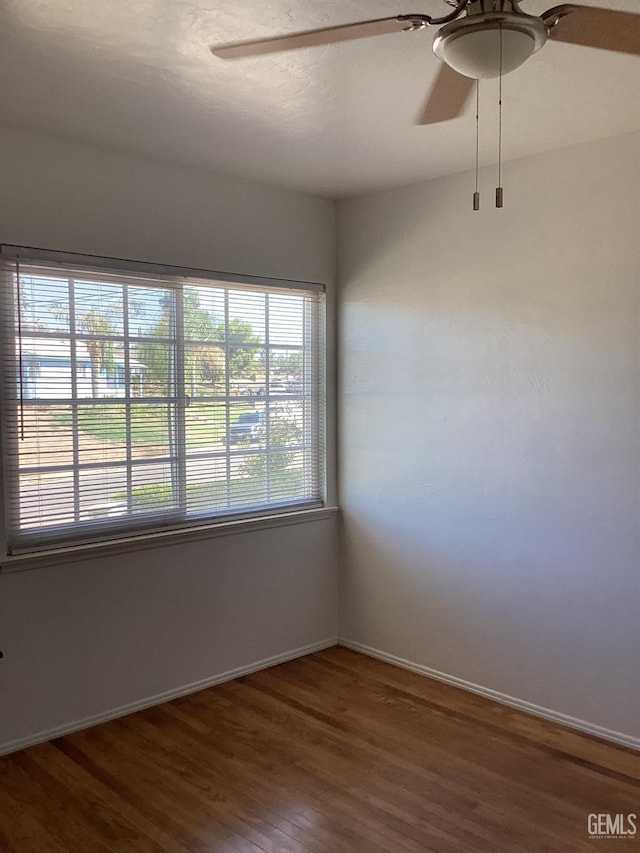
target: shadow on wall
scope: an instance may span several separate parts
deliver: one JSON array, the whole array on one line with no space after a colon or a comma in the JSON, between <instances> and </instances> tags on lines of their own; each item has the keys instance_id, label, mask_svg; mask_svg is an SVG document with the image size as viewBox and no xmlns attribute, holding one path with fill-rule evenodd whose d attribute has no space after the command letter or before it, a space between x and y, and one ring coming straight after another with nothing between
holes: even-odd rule
<instances>
[{"instance_id":1,"label":"shadow on wall","mask_svg":"<svg viewBox=\"0 0 640 853\"><path fill-rule=\"evenodd\" d=\"M634 656L629 639L638 635L638 602L629 593L637 568L637 399L629 390L637 341L631 291L613 296L610 283L586 274L559 290L556 277L540 281L535 291L523 279L498 280L481 288L472 279L437 281L422 289L416 276L407 276L368 291L360 277L346 285L342 316L341 505L344 509L341 636L434 669L549 708L628 732L633 726ZM613 714L606 709L603 673L621 698Z\"/></svg>"},{"instance_id":2,"label":"shadow on wall","mask_svg":"<svg viewBox=\"0 0 640 853\"><path fill-rule=\"evenodd\" d=\"M505 503L503 520L498 525L483 501L469 493L437 501L437 509L363 497L351 502L352 511L343 511L341 538L341 637L520 699L571 715L580 707L584 719L599 720L598 663L586 679L579 663L593 658L592 651L600 646L607 667L624 671L624 658L615 649L629 651L624 626L633 625L638 610L634 599L621 599L603 577L597 593L598 606L590 604L593 591L588 572L580 568L590 562L592 542L586 541L577 528L570 532L561 516L550 525L550 507L540 503L536 512L521 513L519 506ZM607 648L602 649L602 628L607 623ZM575 596L558 594L558 589L576 590ZM584 645L571 641L576 633L584 639ZM557 701L563 694L572 701Z\"/></svg>"}]
</instances>

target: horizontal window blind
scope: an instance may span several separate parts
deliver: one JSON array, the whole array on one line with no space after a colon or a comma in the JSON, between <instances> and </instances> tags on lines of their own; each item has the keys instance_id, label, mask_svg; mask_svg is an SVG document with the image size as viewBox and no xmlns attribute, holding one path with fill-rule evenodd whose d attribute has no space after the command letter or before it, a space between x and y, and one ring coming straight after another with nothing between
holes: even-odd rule
<instances>
[{"instance_id":1,"label":"horizontal window blind","mask_svg":"<svg viewBox=\"0 0 640 853\"><path fill-rule=\"evenodd\" d=\"M8 553L18 553L66 544L90 542L146 531L321 505L323 489L323 415L324 311L322 291L289 283L261 285L205 277L122 270L26 258L2 259L2 402L5 493Z\"/></svg>"}]
</instances>

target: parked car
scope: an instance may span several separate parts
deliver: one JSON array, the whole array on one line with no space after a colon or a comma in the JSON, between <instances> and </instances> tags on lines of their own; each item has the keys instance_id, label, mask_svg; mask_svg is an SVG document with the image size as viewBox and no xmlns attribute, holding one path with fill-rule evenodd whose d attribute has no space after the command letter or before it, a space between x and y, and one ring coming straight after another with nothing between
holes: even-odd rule
<instances>
[{"instance_id":1,"label":"parked car","mask_svg":"<svg viewBox=\"0 0 640 853\"><path fill-rule=\"evenodd\" d=\"M264 412L248 412L240 415L235 422L230 425L229 440L231 444L244 440L248 440L252 442L260 441L265 437L266 431L266 416Z\"/></svg>"}]
</instances>

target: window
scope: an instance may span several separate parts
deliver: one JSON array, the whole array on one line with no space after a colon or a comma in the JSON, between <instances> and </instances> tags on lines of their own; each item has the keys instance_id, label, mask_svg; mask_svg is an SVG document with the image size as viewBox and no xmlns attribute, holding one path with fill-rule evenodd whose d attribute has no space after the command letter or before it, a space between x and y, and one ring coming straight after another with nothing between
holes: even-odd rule
<instances>
[{"instance_id":1,"label":"window","mask_svg":"<svg viewBox=\"0 0 640 853\"><path fill-rule=\"evenodd\" d=\"M257 280L121 263L118 270L105 261L99 266L79 264L77 257L48 256L3 246L2 409L7 552L13 555L67 544L93 542L145 531L322 506L323 488L323 294L320 286Z\"/></svg>"}]
</instances>

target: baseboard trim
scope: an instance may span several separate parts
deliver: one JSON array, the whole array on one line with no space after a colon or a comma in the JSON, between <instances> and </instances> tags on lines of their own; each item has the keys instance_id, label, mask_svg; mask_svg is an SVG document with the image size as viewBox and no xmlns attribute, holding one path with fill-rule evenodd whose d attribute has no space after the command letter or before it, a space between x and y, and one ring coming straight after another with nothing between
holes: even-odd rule
<instances>
[{"instance_id":1,"label":"baseboard trim","mask_svg":"<svg viewBox=\"0 0 640 853\"><path fill-rule=\"evenodd\" d=\"M0 744L0 755L8 754L84 729L193 693L242 676L268 668L336 645L339 640L334 637L292 650L195 682L124 705L47 730L41 731L33 735Z\"/></svg>"},{"instance_id":2,"label":"baseboard trim","mask_svg":"<svg viewBox=\"0 0 640 853\"><path fill-rule=\"evenodd\" d=\"M562 725L622 746L640 751L640 738L608 729L491 689L439 671L349 639L340 637L337 644L369 656L479 695L497 702Z\"/></svg>"}]
</instances>

